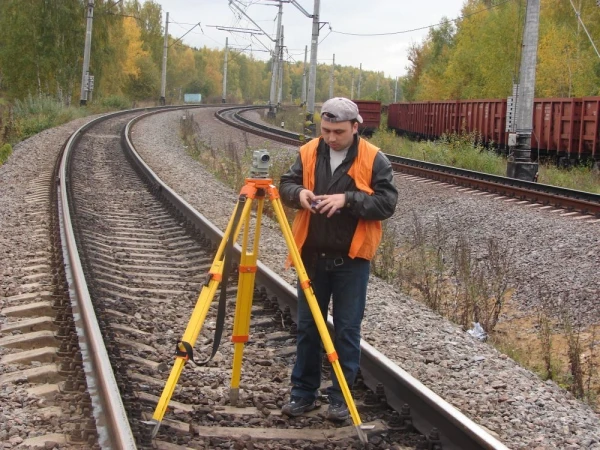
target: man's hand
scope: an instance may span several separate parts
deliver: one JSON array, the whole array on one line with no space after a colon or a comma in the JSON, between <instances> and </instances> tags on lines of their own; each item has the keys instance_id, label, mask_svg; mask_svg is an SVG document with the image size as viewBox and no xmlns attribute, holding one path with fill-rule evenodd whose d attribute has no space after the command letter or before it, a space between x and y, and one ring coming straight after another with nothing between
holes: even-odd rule
<instances>
[{"instance_id":1,"label":"man's hand","mask_svg":"<svg viewBox=\"0 0 600 450\"><path fill-rule=\"evenodd\" d=\"M318 212L322 214L327 214L328 219L339 210L341 210L345 205L345 194L341 193L341 194L324 195L314 196L314 201L318 201L319 203L315 208L317 213Z\"/></svg>"},{"instance_id":2,"label":"man's hand","mask_svg":"<svg viewBox=\"0 0 600 450\"><path fill-rule=\"evenodd\" d=\"M316 213L316 211L312 208L311 204L312 204L315 198L315 194L311 191L307 189L303 189L300 193L299 196L299 200L301 205L304 209L308 209L312 213Z\"/></svg>"}]
</instances>

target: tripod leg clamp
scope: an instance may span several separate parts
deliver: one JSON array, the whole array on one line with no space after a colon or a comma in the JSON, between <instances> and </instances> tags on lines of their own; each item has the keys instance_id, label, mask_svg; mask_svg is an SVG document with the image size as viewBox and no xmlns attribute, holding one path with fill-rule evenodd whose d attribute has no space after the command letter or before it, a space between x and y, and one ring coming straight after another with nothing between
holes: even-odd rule
<instances>
[{"instance_id":1,"label":"tripod leg clamp","mask_svg":"<svg viewBox=\"0 0 600 450\"><path fill-rule=\"evenodd\" d=\"M191 345L187 342L183 341L179 341L176 345L176 357L184 358L186 362L190 359L194 364L198 365L197 364L193 357L193 349ZM183 349L185 350L181 350L181 347L185 348Z\"/></svg>"}]
</instances>

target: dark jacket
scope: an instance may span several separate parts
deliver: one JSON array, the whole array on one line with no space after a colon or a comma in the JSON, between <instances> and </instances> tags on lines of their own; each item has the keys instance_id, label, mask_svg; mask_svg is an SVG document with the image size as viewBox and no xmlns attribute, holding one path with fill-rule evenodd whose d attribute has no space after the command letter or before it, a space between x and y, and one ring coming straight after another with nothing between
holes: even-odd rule
<instances>
[{"instance_id":1,"label":"dark jacket","mask_svg":"<svg viewBox=\"0 0 600 450\"><path fill-rule=\"evenodd\" d=\"M345 159L332 176L330 166L329 147L322 138L318 144L315 179L315 195L346 193L346 206L338 213L327 219L326 214L311 214L308 236L304 248L308 251L312 250L347 255L359 218L370 220L383 220L392 216L396 206L398 193L394 184L391 164L382 152L378 153L373 165L373 171L371 187L374 191L373 195L369 195L359 190L353 180L347 173L357 153L357 145L359 137L355 136L354 142L349 149ZM282 176L279 190L282 201L285 205L300 210L299 193L306 188L302 185L303 175L302 161L299 156L288 172Z\"/></svg>"}]
</instances>

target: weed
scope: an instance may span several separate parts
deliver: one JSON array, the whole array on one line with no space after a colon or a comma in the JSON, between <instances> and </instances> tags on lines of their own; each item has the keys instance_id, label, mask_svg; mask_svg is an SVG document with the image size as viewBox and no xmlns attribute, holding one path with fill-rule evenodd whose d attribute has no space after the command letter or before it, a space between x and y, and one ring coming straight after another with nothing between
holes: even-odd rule
<instances>
[{"instance_id":1,"label":"weed","mask_svg":"<svg viewBox=\"0 0 600 450\"><path fill-rule=\"evenodd\" d=\"M112 95L107 97L102 98L99 102L102 107L111 110L122 110L130 108L131 104L130 100L124 97L116 95Z\"/></svg>"},{"instance_id":2,"label":"weed","mask_svg":"<svg viewBox=\"0 0 600 450\"><path fill-rule=\"evenodd\" d=\"M543 310L538 313L538 333L542 354L542 358L544 365L545 375L545 379L554 379L555 375L552 363L552 329L550 319L545 311Z\"/></svg>"},{"instance_id":3,"label":"weed","mask_svg":"<svg viewBox=\"0 0 600 450\"><path fill-rule=\"evenodd\" d=\"M414 290L426 305L458 324L467 330L473 322L478 322L488 334L493 330L498 322L505 302L515 290L510 272L511 260L511 252L502 248L497 240L492 239L488 241L484 252L476 253L465 235L460 235L453 243L449 243L449 234L438 217L432 230L428 232L417 214L413 212L410 240L404 243L403 252L397 256L397 283L412 295Z\"/></svg>"},{"instance_id":4,"label":"weed","mask_svg":"<svg viewBox=\"0 0 600 450\"><path fill-rule=\"evenodd\" d=\"M0 147L0 165L4 164L8 159L12 153L12 147L10 144L6 143Z\"/></svg>"}]
</instances>

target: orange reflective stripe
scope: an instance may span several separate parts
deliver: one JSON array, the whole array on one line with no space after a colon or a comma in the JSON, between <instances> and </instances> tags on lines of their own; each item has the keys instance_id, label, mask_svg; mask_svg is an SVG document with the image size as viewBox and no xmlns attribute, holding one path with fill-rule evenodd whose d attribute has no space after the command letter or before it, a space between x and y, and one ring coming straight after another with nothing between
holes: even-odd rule
<instances>
[{"instance_id":1,"label":"orange reflective stripe","mask_svg":"<svg viewBox=\"0 0 600 450\"><path fill-rule=\"evenodd\" d=\"M231 339L232 342L235 343L243 343L247 342L249 338L248 335L237 335L239 336L233 335Z\"/></svg>"},{"instance_id":2,"label":"orange reflective stripe","mask_svg":"<svg viewBox=\"0 0 600 450\"><path fill-rule=\"evenodd\" d=\"M222 280L222 274L213 272L208 272L212 275L212 279L216 281L221 282Z\"/></svg>"},{"instance_id":3,"label":"orange reflective stripe","mask_svg":"<svg viewBox=\"0 0 600 450\"><path fill-rule=\"evenodd\" d=\"M238 271L241 273L256 273L257 271L257 266L239 266Z\"/></svg>"},{"instance_id":4,"label":"orange reflective stripe","mask_svg":"<svg viewBox=\"0 0 600 450\"><path fill-rule=\"evenodd\" d=\"M309 279L308 279L303 282L300 283L300 286L303 290L309 288L311 284Z\"/></svg>"},{"instance_id":5,"label":"orange reflective stripe","mask_svg":"<svg viewBox=\"0 0 600 450\"><path fill-rule=\"evenodd\" d=\"M333 362L337 360L338 360L338 355L335 351L327 355L328 357L329 362Z\"/></svg>"}]
</instances>

